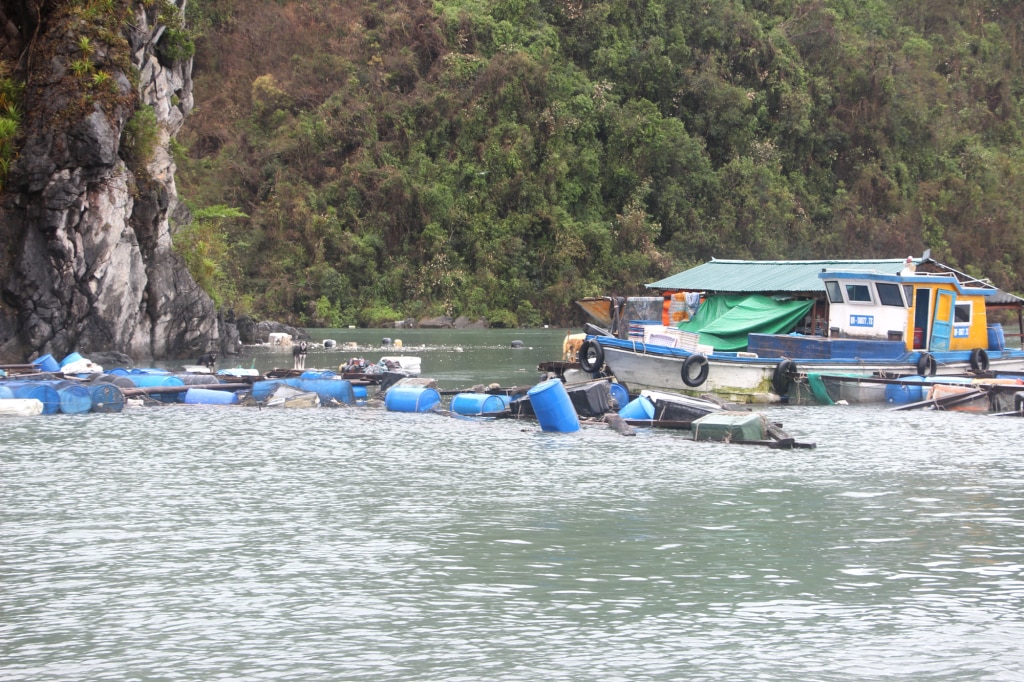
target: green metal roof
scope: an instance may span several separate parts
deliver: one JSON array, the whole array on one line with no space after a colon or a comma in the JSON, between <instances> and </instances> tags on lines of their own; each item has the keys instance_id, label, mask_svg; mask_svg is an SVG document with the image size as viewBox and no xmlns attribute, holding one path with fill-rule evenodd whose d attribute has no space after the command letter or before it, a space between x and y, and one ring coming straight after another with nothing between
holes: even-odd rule
<instances>
[{"instance_id":1,"label":"green metal roof","mask_svg":"<svg viewBox=\"0 0 1024 682\"><path fill-rule=\"evenodd\" d=\"M823 269L837 269L898 274L904 266L906 258L896 259L857 260L759 261L727 260L713 260L696 267L646 285L649 289L702 291L712 293L798 293L805 294L825 292L823 281L818 276ZM914 259L915 264L921 259Z\"/></svg>"}]
</instances>

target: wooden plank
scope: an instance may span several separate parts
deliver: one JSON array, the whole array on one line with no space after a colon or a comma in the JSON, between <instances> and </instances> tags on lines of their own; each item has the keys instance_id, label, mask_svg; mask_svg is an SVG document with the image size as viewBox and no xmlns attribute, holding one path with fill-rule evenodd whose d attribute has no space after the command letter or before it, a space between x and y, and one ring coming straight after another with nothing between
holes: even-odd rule
<instances>
[{"instance_id":1,"label":"wooden plank","mask_svg":"<svg viewBox=\"0 0 1024 682\"><path fill-rule=\"evenodd\" d=\"M773 449L816 449L816 443L809 443L797 442L791 438L785 441L767 440L755 440L751 441L745 440L733 440L728 442L736 444L740 444L759 445L766 446Z\"/></svg>"},{"instance_id":2,"label":"wooden plank","mask_svg":"<svg viewBox=\"0 0 1024 682\"><path fill-rule=\"evenodd\" d=\"M660 428L679 429L684 430L691 429L692 421L653 420L655 419L646 420L626 419L624 421L631 426L650 427Z\"/></svg>"}]
</instances>

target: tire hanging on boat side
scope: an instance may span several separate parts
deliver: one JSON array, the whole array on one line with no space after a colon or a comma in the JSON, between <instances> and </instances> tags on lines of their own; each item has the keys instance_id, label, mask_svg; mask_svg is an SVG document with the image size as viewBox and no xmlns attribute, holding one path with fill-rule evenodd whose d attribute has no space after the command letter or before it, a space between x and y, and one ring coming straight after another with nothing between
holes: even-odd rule
<instances>
[{"instance_id":1,"label":"tire hanging on boat side","mask_svg":"<svg viewBox=\"0 0 1024 682\"><path fill-rule=\"evenodd\" d=\"M772 376L771 385L776 394L783 396L787 395L798 375L798 368L796 364L793 360L786 358L779 362L774 371Z\"/></svg>"},{"instance_id":2,"label":"tire hanging on boat side","mask_svg":"<svg viewBox=\"0 0 1024 682\"><path fill-rule=\"evenodd\" d=\"M695 353L688 357L681 367L681 379L686 386L693 388L697 387L705 383L709 375L710 367L707 359L703 354ZM700 365L696 375L693 375L691 370L696 365Z\"/></svg>"},{"instance_id":3,"label":"tire hanging on boat side","mask_svg":"<svg viewBox=\"0 0 1024 682\"><path fill-rule=\"evenodd\" d=\"M587 339L582 343L578 353L578 361L583 371L590 373L599 371L604 363L604 353L603 348L596 339Z\"/></svg>"},{"instance_id":4,"label":"tire hanging on boat side","mask_svg":"<svg viewBox=\"0 0 1024 682\"><path fill-rule=\"evenodd\" d=\"M917 363L916 368L919 375L924 376L934 376L937 372L937 364L935 358L930 353L924 352L921 355Z\"/></svg>"},{"instance_id":5,"label":"tire hanging on boat side","mask_svg":"<svg viewBox=\"0 0 1024 682\"><path fill-rule=\"evenodd\" d=\"M983 349L977 348L971 351L970 364L973 371L984 371L989 369L989 360L987 352Z\"/></svg>"}]
</instances>

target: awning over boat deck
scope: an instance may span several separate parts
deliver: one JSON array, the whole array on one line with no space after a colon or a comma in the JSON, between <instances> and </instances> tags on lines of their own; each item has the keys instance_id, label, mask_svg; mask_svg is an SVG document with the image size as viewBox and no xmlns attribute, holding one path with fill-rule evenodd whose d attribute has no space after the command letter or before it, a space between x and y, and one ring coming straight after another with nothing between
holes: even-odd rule
<instances>
[{"instance_id":1,"label":"awning over boat deck","mask_svg":"<svg viewBox=\"0 0 1024 682\"><path fill-rule=\"evenodd\" d=\"M662 290L698 291L710 293L753 294L787 293L810 295L823 295L826 289L819 275L824 269L838 269L896 274L905 266L905 259L845 260L770 261L714 260L646 285L647 289Z\"/></svg>"}]
</instances>

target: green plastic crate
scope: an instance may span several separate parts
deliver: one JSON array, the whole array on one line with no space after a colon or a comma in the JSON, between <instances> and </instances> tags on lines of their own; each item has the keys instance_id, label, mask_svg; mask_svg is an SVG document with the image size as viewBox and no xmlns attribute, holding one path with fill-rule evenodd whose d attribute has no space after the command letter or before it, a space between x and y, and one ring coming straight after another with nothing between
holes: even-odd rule
<instances>
[{"instance_id":1,"label":"green plastic crate","mask_svg":"<svg viewBox=\"0 0 1024 682\"><path fill-rule=\"evenodd\" d=\"M758 413L726 411L709 414L694 421L691 426L694 441L713 441L720 442L743 441L757 441L766 439L766 423L764 417Z\"/></svg>"}]
</instances>

